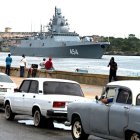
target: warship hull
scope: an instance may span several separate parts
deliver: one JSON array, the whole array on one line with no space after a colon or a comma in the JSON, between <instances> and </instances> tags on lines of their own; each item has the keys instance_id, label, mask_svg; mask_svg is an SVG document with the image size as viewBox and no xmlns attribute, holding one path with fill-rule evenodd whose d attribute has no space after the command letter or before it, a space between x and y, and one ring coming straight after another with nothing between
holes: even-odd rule
<instances>
[{"instance_id":1,"label":"warship hull","mask_svg":"<svg viewBox=\"0 0 140 140\"><path fill-rule=\"evenodd\" d=\"M10 50L11 54L14 55L21 56L19 55L25 54L27 56L45 57L62 58L89 58L100 59L102 56L106 47L107 46L103 46L96 44L92 44L88 45L79 45L74 46L52 47L46 47L48 48L42 47L11 47Z\"/></svg>"}]
</instances>

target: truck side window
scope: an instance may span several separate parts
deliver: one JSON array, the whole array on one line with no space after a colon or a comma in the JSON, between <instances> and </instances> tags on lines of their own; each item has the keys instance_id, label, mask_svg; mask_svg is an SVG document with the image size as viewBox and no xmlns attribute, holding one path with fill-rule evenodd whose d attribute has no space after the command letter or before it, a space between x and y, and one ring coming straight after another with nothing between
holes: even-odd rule
<instances>
[{"instance_id":1,"label":"truck side window","mask_svg":"<svg viewBox=\"0 0 140 140\"><path fill-rule=\"evenodd\" d=\"M140 94L139 94L136 99L136 105L140 105Z\"/></svg>"},{"instance_id":2,"label":"truck side window","mask_svg":"<svg viewBox=\"0 0 140 140\"><path fill-rule=\"evenodd\" d=\"M109 98L113 97L113 99L116 93L116 88L112 88L114 87L110 88L112 87L108 88L106 91L107 95L107 98Z\"/></svg>"},{"instance_id":3,"label":"truck side window","mask_svg":"<svg viewBox=\"0 0 140 140\"><path fill-rule=\"evenodd\" d=\"M123 88L119 89L119 90L116 102L119 103L131 104L132 102L132 95L130 91L126 89L121 89Z\"/></svg>"},{"instance_id":4,"label":"truck side window","mask_svg":"<svg viewBox=\"0 0 140 140\"><path fill-rule=\"evenodd\" d=\"M116 94L116 92L117 88L115 87L107 87L103 90L102 97L101 95L100 101L106 104L114 102L113 101L114 97Z\"/></svg>"}]
</instances>

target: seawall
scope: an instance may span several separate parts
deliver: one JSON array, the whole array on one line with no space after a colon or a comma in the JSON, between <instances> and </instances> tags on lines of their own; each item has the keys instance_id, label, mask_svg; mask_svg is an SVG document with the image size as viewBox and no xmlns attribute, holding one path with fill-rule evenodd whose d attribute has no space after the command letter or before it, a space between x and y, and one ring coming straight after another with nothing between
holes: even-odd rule
<instances>
[{"instance_id":1,"label":"seawall","mask_svg":"<svg viewBox=\"0 0 140 140\"><path fill-rule=\"evenodd\" d=\"M49 71L38 69L37 70L36 77L47 77L56 78L72 80L76 81L82 84L95 85L103 86L107 84L108 82L108 75L97 74L81 73L76 72L60 71ZM19 77L20 71L20 69L16 67L11 67L11 73L10 71L11 75L10 73L11 76ZM117 76L118 80L140 80L140 77L134 77L130 76L132 77L126 76ZM5 72L5 68L4 66L0 66L0 72L6 73ZM27 68L26 67L25 74L25 78L28 77L28 73L29 69Z\"/></svg>"}]
</instances>

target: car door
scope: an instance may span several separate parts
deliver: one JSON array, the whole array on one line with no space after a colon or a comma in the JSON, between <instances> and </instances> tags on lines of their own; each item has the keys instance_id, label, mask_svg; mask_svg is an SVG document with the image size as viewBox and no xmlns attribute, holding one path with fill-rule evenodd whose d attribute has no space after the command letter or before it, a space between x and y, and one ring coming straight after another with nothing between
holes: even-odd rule
<instances>
[{"instance_id":1,"label":"car door","mask_svg":"<svg viewBox=\"0 0 140 140\"><path fill-rule=\"evenodd\" d=\"M109 135L109 122L108 120L110 108L111 107L113 103L105 104L99 101L95 104L97 105L93 105L90 109L91 109L90 116L90 125L92 132L97 133L103 134L105 135ZM107 98L111 98L109 97L113 98L116 94L116 88L112 87L106 87L101 97L102 99L102 97Z\"/></svg>"},{"instance_id":2,"label":"car door","mask_svg":"<svg viewBox=\"0 0 140 140\"><path fill-rule=\"evenodd\" d=\"M124 132L123 132L125 127L128 125L129 114L128 114L130 109L132 105L131 106L132 102L132 94L130 90L123 87L121 87L120 89L119 87L118 94L116 100L116 104L114 101L114 104L110 107L109 118L109 127L110 135L121 138L125 137L124 136Z\"/></svg>"},{"instance_id":3,"label":"car door","mask_svg":"<svg viewBox=\"0 0 140 140\"><path fill-rule=\"evenodd\" d=\"M14 111L14 112L21 113L22 114L24 110L24 98L26 94L27 93L29 88L30 82L29 80L24 80L19 88L18 92L15 92L13 95L13 97L11 103L12 107Z\"/></svg>"},{"instance_id":4,"label":"car door","mask_svg":"<svg viewBox=\"0 0 140 140\"><path fill-rule=\"evenodd\" d=\"M39 82L36 80L30 80L30 83L29 88L27 92L24 96L23 104L24 108L25 115L26 114L27 114L31 115L32 113L32 108L35 102L36 102L36 98L37 98L39 91L38 93L39 89Z\"/></svg>"}]
</instances>

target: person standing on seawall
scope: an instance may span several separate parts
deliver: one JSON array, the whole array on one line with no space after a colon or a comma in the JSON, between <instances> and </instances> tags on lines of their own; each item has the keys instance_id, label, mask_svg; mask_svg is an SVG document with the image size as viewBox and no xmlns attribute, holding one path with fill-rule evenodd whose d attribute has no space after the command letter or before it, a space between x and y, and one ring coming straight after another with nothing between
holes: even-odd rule
<instances>
[{"instance_id":1,"label":"person standing on seawall","mask_svg":"<svg viewBox=\"0 0 140 140\"><path fill-rule=\"evenodd\" d=\"M109 77L109 83L110 81L111 83L112 77L115 82L117 79L116 75L117 71L117 64L114 59L114 57L111 57L110 61L108 65L109 68L110 66Z\"/></svg>"},{"instance_id":2,"label":"person standing on seawall","mask_svg":"<svg viewBox=\"0 0 140 140\"><path fill-rule=\"evenodd\" d=\"M10 71L12 60L11 56L10 58L11 54L8 54L8 55L5 60L6 64L6 68L5 73L10 76Z\"/></svg>"},{"instance_id":3,"label":"person standing on seawall","mask_svg":"<svg viewBox=\"0 0 140 140\"><path fill-rule=\"evenodd\" d=\"M22 58L20 61L20 77L24 77L25 67L26 69L26 64L27 62L24 54L23 53Z\"/></svg>"}]
</instances>

